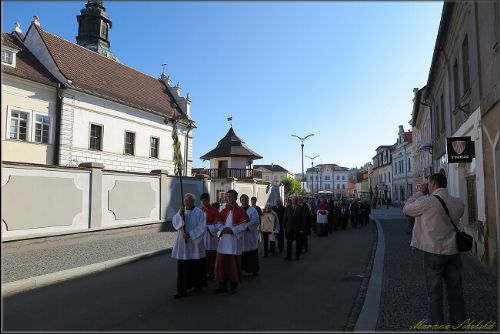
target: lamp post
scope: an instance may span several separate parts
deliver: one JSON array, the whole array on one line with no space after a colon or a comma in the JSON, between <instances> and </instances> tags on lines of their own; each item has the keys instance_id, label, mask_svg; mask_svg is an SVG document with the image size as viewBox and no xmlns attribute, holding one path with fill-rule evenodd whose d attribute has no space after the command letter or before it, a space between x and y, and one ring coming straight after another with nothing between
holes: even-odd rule
<instances>
[{"instance_id":1,"label":"lamp post","mask_svg":"<svg viewBox=\"0 0 500 334\"><path fill-rule=\"evenodd\" d=\"M314 184L313 180L314 172L313 162L315 158L319 157L319 155L317 155L313 157L307 156L307 155L305 156L311 160L311 171L312 175L311 182L312 193L314 193L313 188L314 188Z\"/></svg>"},{"instance_id":2,"label":"lamp post","mask_svg":"<svg viewBox=\"0 0 500 334\"><path fill-rule=\"evenodd\" d=\"M302 165L301 182L301 188L303 192L303 188L304 170L304 161L303 157L304 157L303 153L304 143L305 139L306 139L311 136L314 136L314 134L310 134L303 138L293 134L290 136L296 137L301 141L302 157Z\"/></svg>"}]
</instances>

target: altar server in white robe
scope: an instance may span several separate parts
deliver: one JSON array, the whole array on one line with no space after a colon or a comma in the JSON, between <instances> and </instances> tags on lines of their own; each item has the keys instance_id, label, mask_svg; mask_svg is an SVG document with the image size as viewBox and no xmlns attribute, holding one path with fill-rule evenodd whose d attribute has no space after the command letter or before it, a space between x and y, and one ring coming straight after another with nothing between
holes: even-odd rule
<instances>
[{"instance_id":1,"label":"altar server in white robe","mask_svg":"<svg viewBox=\"0 0 500 334\"><path fill-rule=\"evenodd\" d=\"M207 279L209 280L214 279L216 257L218 244L218 238L217 234L219 230L221 230L223 226L219 220L219 211L214 207L210 203L210 195L207 193L203 193L199 196L202 204L201 210L205 213L206 217L206 228L207 230L204 237L204 243L206 251L207 271Z\"/></svg>"},{"instance_id":2,"label":"altar server in white robe","mask_svg":"<svg viewBox=\"0 0 500 334\"><path fill-rule=\"evenodd\" d=\"M250 219L246 224L246 230L243 235L242 250L242 269L246 272L251 272L254 276L258 275L259 267L258 244L260 220L260 217L257 210L253 206L249 206L249 198L246 194L242 194L240 197L241 208L245 210Z\"/></svg>"},{"instance_id":3,"label":"altar server in white robe","mask_svg":"<svg viewBox=\"0 0 500 334\"><path fill-rule=\"evenodd\" d=\"M226 207L219 213L219 218L223 228L218 232L219 240L217 251L215 274L216 279L219 283L219 288L214 291L218 293L228 292L227 285L229 280L231 283L231 293L236 293L238 284L241 282L241 256L242 252L241 241L242 235L246 228L245 223L250 220L246 213L236 202L238 193L232 189L225 193L226 201Z\"/></svg>"},{"instance_id":4,"label":"altar server in white robe","mask_svg":"<svg viewBox=\"0 0 500 334\"><path fill-rule=\"evenodd\" d=\"M187 193L184 197L184 206L180 208L179 212L173 216L172 222L174 227L177 231L177 236L172 251L172 257L177 259L177 292L174 296L175 299L181 298L187 295L187 290L193 288L194 293L200 291L202 288L207 286L206 277L206 253L204 243L204 235L206 232L206 215L201 209L195 206L195 198L193 194Z\"/></svg>"}]
</instances>

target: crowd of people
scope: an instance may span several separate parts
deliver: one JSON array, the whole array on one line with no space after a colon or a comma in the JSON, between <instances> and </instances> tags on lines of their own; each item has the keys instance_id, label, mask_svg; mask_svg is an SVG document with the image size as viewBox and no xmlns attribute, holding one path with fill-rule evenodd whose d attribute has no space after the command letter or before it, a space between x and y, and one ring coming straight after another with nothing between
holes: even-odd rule
<instances>
[{"instance_id":1,"label":"crowd of people","mask_svg":"<svg viewBox=\"0 0 500 334\"><path fill-rule=\"evenodd\" d=\"M250 198L245 194L240 195L238 204L238 193L234 190L230 190L225 193L224 203L211 203L209 194L204 193L200 195L201 207L195 207L196 196L188 192L184 197L184 204L172 219L173 227L178 231L172 251L172 257L177 259L177 292L174 296L175 300L187 296L188 289L197 292L208 286L207 281L215 279L219 284L214 293L236 293L244 271L257 277L259 270L259 244L263 243L264 259L285 252L284 261L299 260L303 252L309 252L309 236L313 233L319 237L327 236L335 230L344 230L368 225L371 208L370 202L358 199L337 201L333 197L322 195L310 198L301 196L290 196L285 207L281 199L277 199L274 205L266 204L263 209L257 205L257 197Z\"/></svg>"}]
</instances>

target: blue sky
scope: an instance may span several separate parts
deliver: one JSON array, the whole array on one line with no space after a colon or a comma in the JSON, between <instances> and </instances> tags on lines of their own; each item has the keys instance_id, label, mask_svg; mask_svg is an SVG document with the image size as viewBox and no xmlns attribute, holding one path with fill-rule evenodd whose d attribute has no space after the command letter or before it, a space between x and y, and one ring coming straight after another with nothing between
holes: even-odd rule
<instances>
[{"instance_id":1,"label":"blue sky","mask_svg":"<svg viewBox=\"0 0 500 334\"><path fill-rule=\"evenodd\" d=\"M199 157L214 148L230 127L226 117L233 116L233 129L250 148L264 157L254 164L278 164L293 172L301 172L300 140L290 135L304 136L315 133L304 142L304 155L321 155L313 163L334 163L347 167L358 167L370 161L379 145L393 144L396 140L399 124L409 131L414 87L420 88L426 84L442 10L442 1L404 2L393 1L383 2L317 1L235 2L103 1L113 25L110 31L111 49L122 63L157 78L162 72L162 63L167 63L166 73L171 77L173 84L180 82L182 96L190 93L192 116L198 126L194 133L193 167L209 167ZM2 1L2 32L10 32L17 20L25 33L35 14L39 16L42 28L76 44L77 26L76 17L87 1ZM304 170L311 165L310 159L304 157Z\"/></svg>"}]
</instances>

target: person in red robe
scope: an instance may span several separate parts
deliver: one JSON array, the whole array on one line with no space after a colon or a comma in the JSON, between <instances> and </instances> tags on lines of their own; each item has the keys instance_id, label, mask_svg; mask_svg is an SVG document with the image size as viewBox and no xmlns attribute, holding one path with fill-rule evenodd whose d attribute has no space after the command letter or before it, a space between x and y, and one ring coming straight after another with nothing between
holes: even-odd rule
<instances>
[{"instance_id":1,"label":"person in red robe","mask_svg":"<svg viewBox=\"0 0 500 334\"><path fill-rule=\"evenodd\" d=\"M215 275L214 269L215 271L216 252L218 244L218 240L217 233L221 228L222 226L219 222L219 213L217 209L213 207L210 203L210 197L208 193L202 193L200 198L202 205L201 209L205 214L205 222L207 231L204 236L204 242L206 253L207 275L208 280L214 279Z\"/></svg>"},{"instance_id":2,"label":"person in red robe","mask_svg":"<svg viewBox=\"0 0 500 334\"><path fill-rule=\"evenodd\" d=\"M215 291L215 293L227 292L227 282L231 281L231 287L230 292L235 293L238 285L241 281L241 270L242 236L246 229L245 223L250 220L244 209L241 208L236 202L239 193L232 189L225 193L226 204L225 208L219 213L219 219L222 225L222 229L218 232L219 242L217 250L215 276L220 285Z\"/></svg>"},{"instance_id":3,"label":"person in red robe","mask_svg":"<svg viewBox=\"0 0 500 334\"><path fill-rule=\"evenodd\" d=\"M328 233L328 224L329 206L326 202L326 199L324 195L321 195L319 204L317 205L316 206L314 210L314 214L316 222L316 232L317 236L326 236Z\"/></svg>"}]
</instances>

